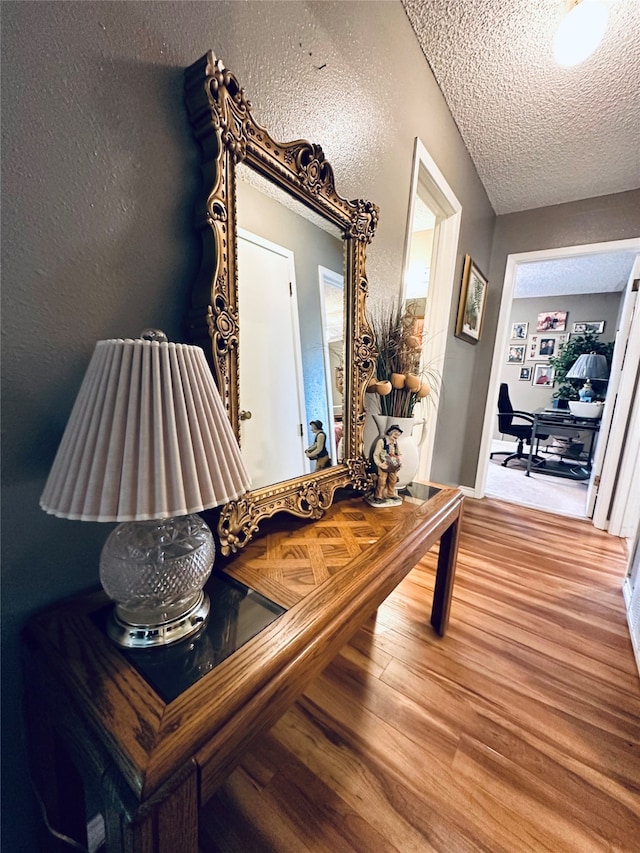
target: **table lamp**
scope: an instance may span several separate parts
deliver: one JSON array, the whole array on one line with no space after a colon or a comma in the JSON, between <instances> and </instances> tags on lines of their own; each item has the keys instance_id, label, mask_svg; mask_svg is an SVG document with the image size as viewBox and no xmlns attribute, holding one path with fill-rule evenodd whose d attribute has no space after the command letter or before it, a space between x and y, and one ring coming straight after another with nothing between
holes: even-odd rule
<instances>
[{"instance_id":1,"label":"table lamp","mask_svg":"<svg viewBox=\"0 0 640 853\"><path fill-rule=\"evenodd\" d=\"M581 402L592 402L594 394L593 389L591 384L591 380L597 380L606 381L609 377L609 369L606 357L604 355L593 352L588 354L585 353L579 356L566 374L566 379L582 379L586 380L584 385L578 392Z\"/></svg>"},{"instance_id":2,"label":"table lamp","mask_svg":"<svg viewBox=\"0 0 640 853\"><path fill-rule=\"evenodd\" d=\"M239 498L251 486L237 443L201 347L167 342L165 334L148 329L139 340L99 340L79 391L39 504L44 510L58 517L85 521L120 522L107 539L100 558L100 581L115 605L108 620L107 633L119 645L132 648L162 646L190 636L203 626L211 606L203 588L212 570L215 552L212 532L197 513Z\"/></svg>"}]
</instances>

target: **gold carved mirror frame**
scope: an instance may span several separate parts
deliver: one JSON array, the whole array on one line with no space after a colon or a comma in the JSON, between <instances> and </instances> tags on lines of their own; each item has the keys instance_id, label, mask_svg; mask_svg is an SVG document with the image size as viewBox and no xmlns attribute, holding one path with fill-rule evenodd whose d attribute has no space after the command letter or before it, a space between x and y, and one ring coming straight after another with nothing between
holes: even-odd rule
<instances>
[{"instance_id":1,"label":"gold carved mirror frame","mask_svg":"<svg viewBox=\"0 0 640 853\"><path fill-rule=\"evenodd\" d=\"M348 201L336 193L332 167L325 159L321 147L302 140L282 144L277 142L254 120L250 104L233 73L211 51L186 70L186 104L193 132L201 147L204 197L197 205L196 226L202 238L202 262L193 290L189 323L192 340L204 348L237 439L240 439L238 350L240 337L238 300L236 185L236 167L241 161L336 226L344 242L345 356L343 422L343 461L319 471L255 490L223 506L217 527L222 554L238 551L255 535L261 521L283 511L307 519L319 519L331 505L336 489L349 486L365 491L373 482L363 452L364 396L375 366L375 349L371 330L365 312L368 284L365 271L366 248L374 236L379 212L376 204L363 200Z\"/></svg>"}]
</instances>

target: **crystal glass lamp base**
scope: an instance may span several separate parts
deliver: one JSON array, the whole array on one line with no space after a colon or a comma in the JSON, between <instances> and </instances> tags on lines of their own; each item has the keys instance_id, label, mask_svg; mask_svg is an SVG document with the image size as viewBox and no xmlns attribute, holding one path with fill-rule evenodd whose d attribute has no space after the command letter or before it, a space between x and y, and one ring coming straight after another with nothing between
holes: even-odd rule
<instances>
[{"instance_id":1,"label":"crystal glass lamp base","mask_svg":"<svg viewBox=\"0 0 640 853\"><path fill-rule=\"evenodd\" d=\"M205 623L210 611L210 603L207 595L201 592L196 597L194 604L183 614L170 620L155 624L150 623L138 624L124 618L118 605L114 608L107 623L107 632L110 638L121 646L131 648L147 648L166 645L181 640L194 634L200 630Z\"/></svg>"},{"instance_id":2,"label":"crystal glass lamp base","mask_svg":"<svg viewBox=\"0 0 640 853\"><path fill-rule=\"evenodd\" d=\"M100 576L103 588L117 604L108 624L108 635L119 645L132 648L141 648L165 645L183 639L200 630L209 612L209 600L201 590L211 573L215 552L211 531L200 517L195 515L141 522L125 522L114 529L106 541L100 560Z\"/></svg>"}]
</instances>

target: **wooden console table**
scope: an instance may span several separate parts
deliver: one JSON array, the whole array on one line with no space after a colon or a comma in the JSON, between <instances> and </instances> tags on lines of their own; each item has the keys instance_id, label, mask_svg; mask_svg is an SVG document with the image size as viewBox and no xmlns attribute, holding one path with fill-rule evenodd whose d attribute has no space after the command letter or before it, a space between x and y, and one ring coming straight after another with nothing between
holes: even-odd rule
<instances>
[{"instance_id":1,"label":"wooden console table","mask_svg":"<svg viewBox=\"0 0 640 853\"><path fill-rule=\"evenodd\" d=\"M107 853L198 853L198 811L233 769L255 737L272 726L427 551L440 541L431 617L433 628L443 636L448 623L463 502L462 494L456 489L411 484L402 506L374 509L353 492L339 497L321 520L311 523L281 516L264 526L264 532L244 550L217 569L217 584L229 590L206 632L177 646L134 653L119 649L106 637L101 623L108 601L102 592L73 599L34 617L24 631L27 718L34 779L52 828L86 845L86 797L96 802L105 819ZM230 653L239 630L236 604L247 595L271 600L262 609L269 624ZM70 848L49 838L46 852ZM222 662L213 660L222 648Z\"/></svg>"}]
</instances>

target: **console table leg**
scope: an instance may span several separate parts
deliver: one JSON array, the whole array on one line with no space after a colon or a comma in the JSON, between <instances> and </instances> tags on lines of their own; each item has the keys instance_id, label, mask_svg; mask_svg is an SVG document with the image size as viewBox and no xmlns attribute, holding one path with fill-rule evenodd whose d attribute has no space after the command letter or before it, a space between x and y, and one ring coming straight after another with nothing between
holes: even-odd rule
<instances>
[{"instance_id":1,"label":"console table leg","mask_svg":"<svg viewBox=\"0 0 640 853\"><path fill-rule=\"evenodd\" d=\"M143 803L132 817L125 815L117 799L105 805L106 853L198 853L198 803L199 799L197 766L193 763L189 765L155 795Z\"/></svg>"},{"instance_id":2,"label":"console table leg","mask_svg":"<svg viewBox=\"0 0 640 853\"><path fill-rule=\"evenodd\" d=\"M50 752L43 750L38 753L38 774L41 780L37 784L41 802L49 827L46 834L43 830L43 840L45 847L50 853L67 851L71 849L67 843L49 832L53 831L82 845L87 845L84 790L82 781L64 746L60 743L54 733L51 733Z\"/></svg>"},{"instance_id":3,"label":"console table leg","mask_svg":"<svg viewBox=\"0 0 640 853\"><path fill-rule=\"evenodd\" d=\"M25 652L25 672L30 674L25 679L25 709L26 723L29 735L29 759L34 788L47 825L39 828L42 840L42 848L53 853L62 853L71 849L67 843L56 837L53 833L58 833L86 846L87 842L84 791L82 779L65 746L55 730L50 711L40 692L40 661L37 655L30 655L28 648Z\"/></svg>"},{"instance_id":4,"label":"console table leg","mask_svg":"<svg viewBox=\"0 0 640 853\"><path fill-rule=\"evenodd\" d=\"M440 636L444 636L448 626L454 581L459 538L462 516L462 509L456 520L442 535L440 541L435 584L431 617L431 624Z\"/></svg>"}]
</instances>

